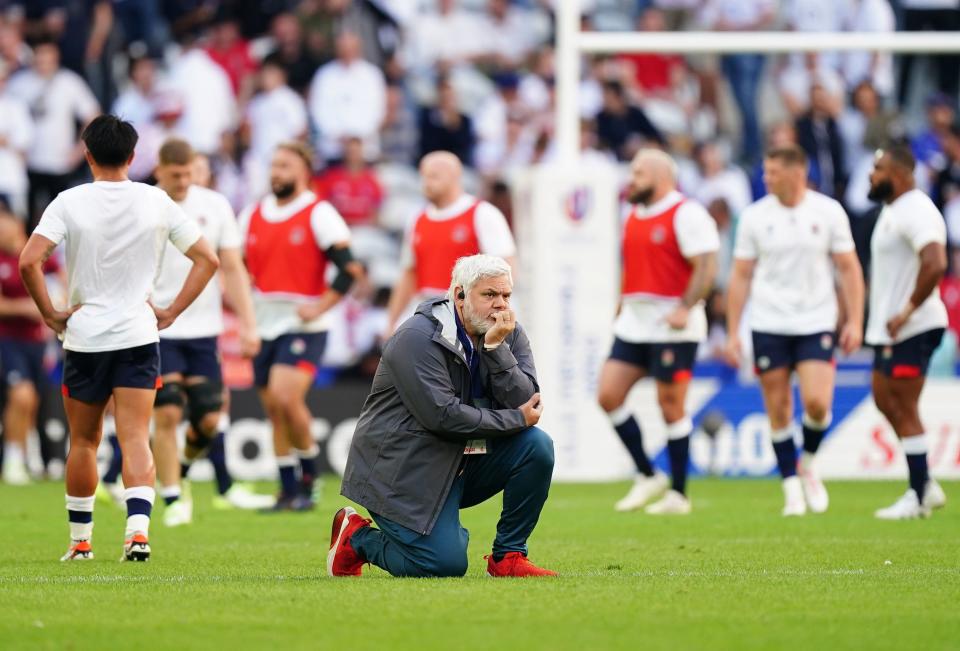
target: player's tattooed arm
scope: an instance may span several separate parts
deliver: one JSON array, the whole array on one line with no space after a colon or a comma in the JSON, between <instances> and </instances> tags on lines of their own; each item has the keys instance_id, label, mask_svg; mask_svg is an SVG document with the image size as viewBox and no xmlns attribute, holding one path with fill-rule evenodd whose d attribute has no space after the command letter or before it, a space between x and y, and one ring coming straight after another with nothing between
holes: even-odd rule
<instances>
[{"instance_id":1,"label":"player's tattooed arm","mask_svg":"<svg viewBox=\"0 0 960 651\"><path fill-rule=\"evenodd\" d=\"M693 257L689 259L693 269L691 277L681 302L689 309L693 307L700 301L706 298L713 286L716 277L717 263L717 256L715 252L708 252Z\"/></svg>"},{"instance_id":2,"label":"player's tattooed arm","mask_svg":"<svg viewBox=\"0 0 960 651\"><path fill-rule=\"evenodd\" d=\"M706 297L712 287L716 273L716 253L708 252L689 258L693 270L687 287L681 299L681 303L671 313L666 316L666 323L675 330L681 330L687 327L689 316L689 312L698 302Z\"/></svg>"}]
</instances>

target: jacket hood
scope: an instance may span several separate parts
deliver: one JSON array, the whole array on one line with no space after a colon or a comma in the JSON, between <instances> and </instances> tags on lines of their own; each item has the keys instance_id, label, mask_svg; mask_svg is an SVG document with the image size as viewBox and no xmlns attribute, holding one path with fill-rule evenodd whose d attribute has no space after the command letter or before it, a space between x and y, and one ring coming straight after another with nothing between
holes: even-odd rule
<instances>
[{"instance_id":1,"label":"jacket hood","mask_svg":"<svg viewBox=\"0 0 960 651\"><path fill-rule=\"evenodd\" d=\"M437 325L433 338L434 340L444 344L455 352L466 361L467 357L467 352L457 336L457 327L453 304L446 297L426 300L417 307L416 313L424 316Z\"/></svg>"}]
</instances>

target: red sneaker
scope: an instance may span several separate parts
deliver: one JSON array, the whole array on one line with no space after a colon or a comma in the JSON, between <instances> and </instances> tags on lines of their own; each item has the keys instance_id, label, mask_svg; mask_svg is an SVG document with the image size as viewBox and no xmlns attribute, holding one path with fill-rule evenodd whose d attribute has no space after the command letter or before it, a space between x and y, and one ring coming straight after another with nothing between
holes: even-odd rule
<instances>
[{"instance_id":1,"label":"red sneaker","mask_svg":"<svg viewBox=\"0 0 960 651\"><path fill-rule=\"evenodd\" d=\"M557 573L537 566L530 562L525 555L520 552L508 552L500 562L494 560L493 555L489 555L484 557L488 562L487 573L493 577L526 577L549 576L557 576Z\"/></svg>"},{"instance_id":2,"label":"red sneaker","mask_svg":"<svg viewBox=\"0 0 960 651\"><path fill-rule=\"evenodd\" d=\"M350 537L358 530L370 525L371 520L363 518L352 507L343 507L334 515L331 537L331 542L327 560L327 571L329 576L360 576L362 567L366 561L356 553L349 543Z\"/></svg>"}]
</instances>

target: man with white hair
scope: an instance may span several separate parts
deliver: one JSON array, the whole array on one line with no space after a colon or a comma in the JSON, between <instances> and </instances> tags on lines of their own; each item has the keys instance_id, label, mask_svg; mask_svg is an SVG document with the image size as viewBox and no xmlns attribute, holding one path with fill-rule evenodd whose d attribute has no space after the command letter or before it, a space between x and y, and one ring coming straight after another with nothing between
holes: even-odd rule
<instances>
[{"instance_id":1,"label":"man with white hair","mask_svg":"<svg viewBox=\"0 0 960 651\"><path fill-rule=\"evenodd\" d=\"M694 426L684 407L698 344L706 338L707 326L703 300L713 285L719 241L716 224L703 206L676 191L677 167L673 159L660 150L643 149L632 160L628 200L636 206L624 223L622 252L623 268L622 301L614 328L615 340L609 357L602 367L597 398L636 464L638 474L629 493L614 506L619 511L635 511L666 491L662 499L646 507L647 514L689 514L692 505L686 495L686 481L689 458L689 438ZM632 385L648 375L655 379L659 405L666 425L672 482L654 469L644 448L640 426L625 402Z\"/></svg>"},{"instance_id":2,"label":"man with white hair","mask_svg":"<svg viewBox=\"0 0 960 651\"><path fill-rule=\"evenodd\" d=\"M460 524L459 511L485 501L503 491L503 507L486 572L492 576L550 576L555 574L527 561L527 540L536 525L549 490L554 460L552 439L536 426L543 411L529 341L510 308L512 281L510 267L502 258L477 254L457 260L446 297L425 301L388 341L352 439L341 494L367 508L378 529L349 506L340 509L334 517L327 566L330 576L359 576L364 562L373 564L396 576L463 576L467 570L468 531Z\"/></svg>"},{"instance_id":3,"label":"man with white hair","mask_svg":"<svg viewBox=\"0 0 960 651\"><path fill-rule=\"evenodd\" d=\"M504 258L512 267L516 249L512 233L503 214L493 205L464 192L462 185L463 168L459 159L449 151L435 151L425 156L419 165L424 195L429 203L408 228L401 255L402 272L393 289L388 307L388 323L386 334L391 334L415 297L421 301L443 295L455 263L459 258L484 253Z\"/></svg>"}]
</instances>

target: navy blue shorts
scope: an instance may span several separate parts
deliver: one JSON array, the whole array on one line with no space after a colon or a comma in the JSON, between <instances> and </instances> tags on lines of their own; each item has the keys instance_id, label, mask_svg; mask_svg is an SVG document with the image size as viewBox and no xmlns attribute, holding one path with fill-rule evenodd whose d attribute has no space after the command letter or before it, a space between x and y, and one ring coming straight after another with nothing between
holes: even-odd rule
<instances>
[{"instance_id":1,"label":"navy blue shorts","mask_svg":"<svg viewBox=\"0 0 960 651\"><path fill-rule=\"evenodd\" d=\"M47 378L44 366L46 343L14 339L0 339L0 365L4 384L8 387L12 387L23 382L30 382L38 389L45 386Z\"/></svg>"},{"instance_id":2,"label":"navy blue shorts","mask_svg":"<svg viewBox=\"0 0 960 651\"><path fill-rule=\"evenodd\" d=\"M621 361L643 369L647 374L662 382L668 383L683 382L691 379L698 346L697 342L649 343L634 343L615 338L609 358Z\"/></svg>"},{"instance_id":3,"label":"navy blue shorts","mask_svg":"<svg viewBox=\"0 0 960 651\"><path fill-rule=\"evenodd\" d=\"M878 372L888 377L902 379L919 377L926 375L933 352L940 345L945 329L939 328L921 333L898 343L890 345L876 346L873 369Z\"/></svg>"},{"instance_id":4,"label":"navy blue shorts","mask_svg":"<svg viewBox=\"0 0 960 651\"><path fill-rule=\"evenodd\" d=\"M755 371L758 375L771 370L785 367L792 370L800 362L813 360L829 362L833 362L836 339L835 333L827 331L805 335L785 335L754 331L752 335Z\"/></svg>"},{"instance_id":5,"label":"navy blue shorts","mask_svg":"<svg viewBox=\"0 0 960 651\"><path fill-rule=\"evenodd\" d=\"M83 402L92 403L104 402L111 396L115 388L157 389L161 386L159 346L156 342L144 345L120 350L97 352L88 352L65 351L63 374L63 395Z\"/></svg>"},{"instance_id":6,"label":"navy blue shorts","mask_svg":"<svg viewBox=\"0 0 960 651\"><path fill-rule=\"evenodd\" d=\"M167 339L161 338L159 343L161 375L165 376L174 373L182 374L184 378L201 377L206 378L219 384L222 380L222 372L217 337L206 337L189 339Z\"/></svg>"},{"instance_id":7,"label":"navy blue shorts","mask_svg":"<svg viewBox=\"0 0 960 651\"><path fill-rule=\"evenodd\" d=\"M320 365L325 348L327 337L326 331L317 333L299 333L282 335L272 340L263 340L260 352L253 360L255 386L264 388L268 384L270 369L275 365L290 365L315 375Z\"/></svg>"}]
</instances>

